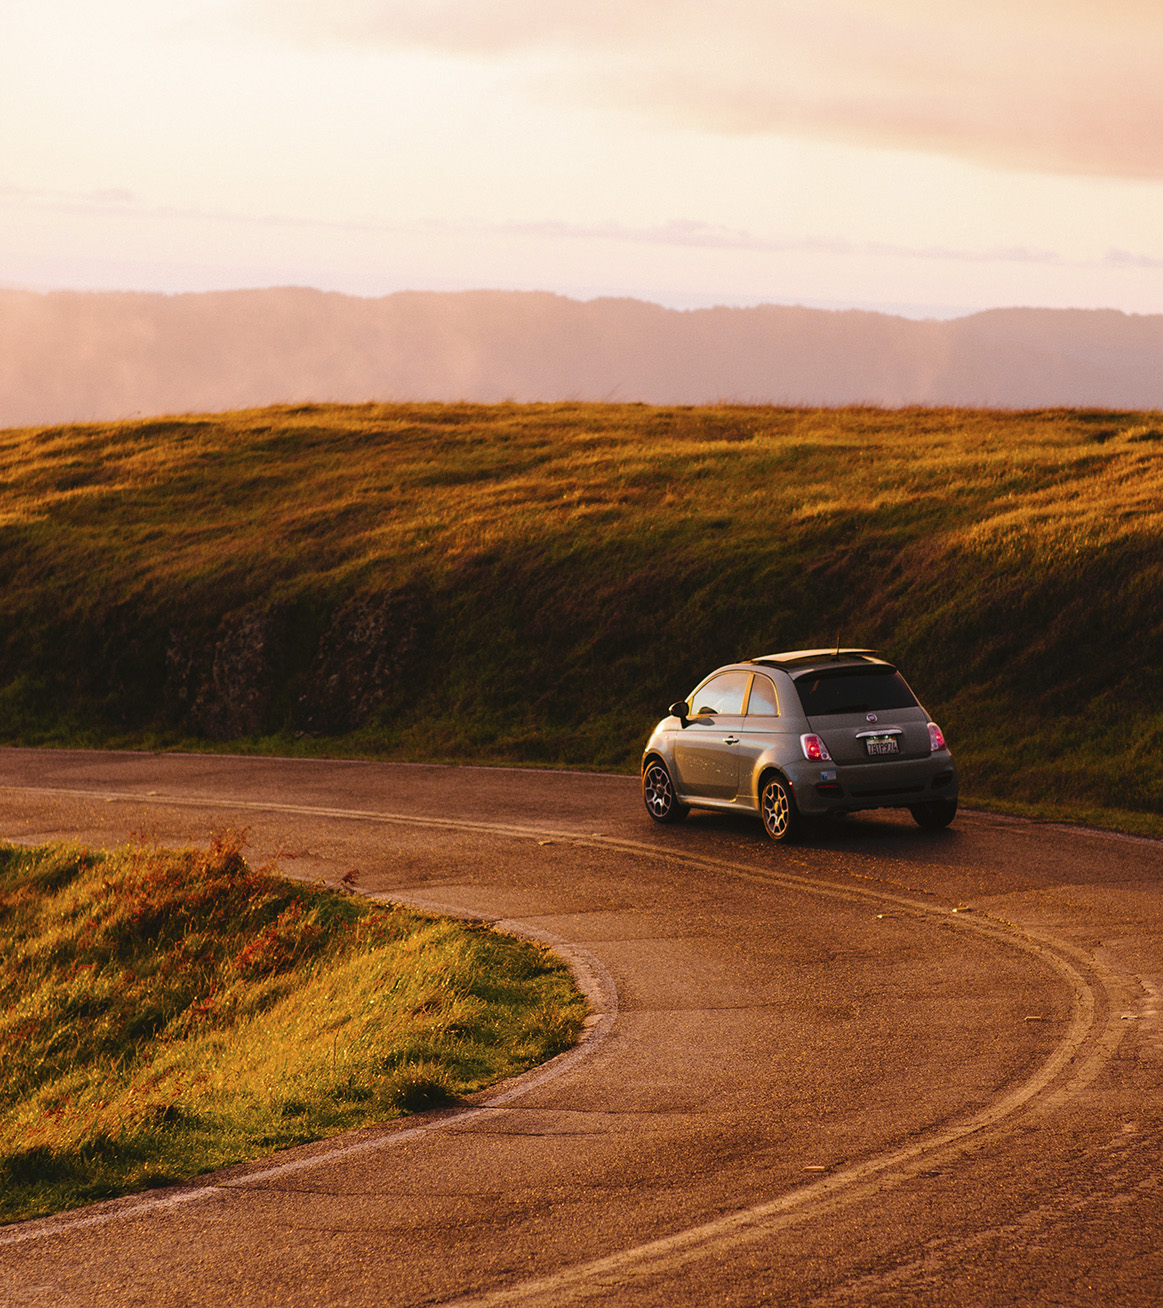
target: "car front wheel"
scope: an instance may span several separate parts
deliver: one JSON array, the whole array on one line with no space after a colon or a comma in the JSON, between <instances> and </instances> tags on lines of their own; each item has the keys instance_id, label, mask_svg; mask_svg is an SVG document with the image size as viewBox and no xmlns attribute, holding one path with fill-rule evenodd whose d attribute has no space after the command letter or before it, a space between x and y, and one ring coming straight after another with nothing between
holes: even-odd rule
<instances>
[{"instance_id":1,"label":"car front wheel","mask_svg":"<svg viewBox=\"0 0 1163 1308\"><path fill-rule=\"evenodd\" d=\"M689 812L689 807L678 800L672 781L666 768L661 762L654 761L644 771L642 781L643 797L646 809L652 819L663 824L678 822L685 818Z\"/></svg>"},{"instance_id":2,"label":"car front wheel","mask_svg":"<svg viewBox=\"0 0 1163 1308\"><path fill-rule=\"evenodd\" d=\"M944 799L931 801L911 806L910 811L917 824L923 829L934 830L946 827L952 822L957 810L957 799Z\"/></svg>"},{"instance_id":3,"label":"car front wheel","mask_svg":"<svg viewBox=\"0 0 1163 1308\"><path fill-rule=\"evenodd\" d=\"M769 837L775 841L788 841L793 840L800 822L791 788L783 778L773 775L765 783L762 790L760 807L763 823Z\"/></svg>"}]
</instances>

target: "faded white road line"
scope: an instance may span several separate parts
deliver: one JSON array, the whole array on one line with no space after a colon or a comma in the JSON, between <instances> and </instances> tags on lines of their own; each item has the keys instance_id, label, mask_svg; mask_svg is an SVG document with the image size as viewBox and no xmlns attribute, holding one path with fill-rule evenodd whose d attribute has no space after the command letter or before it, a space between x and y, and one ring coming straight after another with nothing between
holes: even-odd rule
<instances>
[{"instance_id":1,"label":"faded white road line","mask_svg":"<svg viewBox=\"0 0 1163 1308\"><path fill-rule=\"evenodd\" d=\"M1066 958L1056 958L1057 971L1074 985L1074 1010L1067 1035L1034 1076L1012 1093L999 1097L968 1120L834 1173L766 1202L641 1245L494 1291L444 1301L441 1308L508 1308L515 1305L567 1308L661 1276L672 1276L686 1265L708 1257L721 1260L734 1249L770 1238L775 1233L903 1183L986 1144L1033 1113L1048 1111L1089 1084L1111 1057L1121 1037L1120 1018L1107 1003L1105 1018L1096 1011L1097 987L1110 993L1115 977L1099 976L1095 987ZM1038 956L1049 959L1049 942L1043 942Z\"/></svg>"},{"instance_id":2,"label":"faded white road line","mask_svg":"<svg viewBox=\"0 0 1163 1308\"><path fill-rule=\"evenodd\" d=\"M514 838L553 839L700 867L824 897L891 907L922 919L940 918L947 925L1025 952L1058 974L1071 993L1071 1016L1064 1036L1035 1072L1020 1086L998 1097L967 1119L833 1173L765 1202L641 1245L504 1288L447 1302L446 1308L502 1308L507 1305L571 1305L611 1293L612 1289L680 1270L684 1265L708 1256L721 1257L731 1250L913 1178L922 1171L981 1146L1032 1113L1049 1111L1091 1082L1112 1055L1123 1033L1118 1009L1125 989L1115 972L1063 941L978 913L953 913L946 907L879 890L837 884L807 875L766 869L669 850L643 842L519 824L502 824L389 812L206 797L180 797L117 791L38 787L2 787L3 792L185 807L266 812L474 832ZM576 1068L613 1026L618 1004L608 974L596 958L522 924L506 921L503 929L531 935L559 949L602 994L609 1007L582 1044L488 1100L485 1105L391 1134L276 1164L217 1183L138 1201L120 1201L88 1216L34 1223L0 1239L0 1245L60 1235L80 1228L178 1206L239 1187L387 1147L454 1122L458 1124L495 1112L516 1096ZM435 908L439 906L390 894L379 898Z\"/></svg>"}]
</instances>

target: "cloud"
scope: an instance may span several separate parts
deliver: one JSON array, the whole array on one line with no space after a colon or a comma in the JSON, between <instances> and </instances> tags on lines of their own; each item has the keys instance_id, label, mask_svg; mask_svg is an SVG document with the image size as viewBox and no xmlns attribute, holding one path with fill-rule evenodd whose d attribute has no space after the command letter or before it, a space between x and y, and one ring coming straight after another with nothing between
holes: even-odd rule
<instances>
[{"instance_id":1,"label":"cloud","mask_svg":"<svg viewBox=\"0 0 1163 1308\"><path fill-rule=\"evenodd\" d=\"M775 133L813 136L857 144L925 150L1006 168L1163 179L1163 82L1156 70L1163 46L1163 6L1156 0L879 0L719 0L553 0L328 0L245 0L251 21L304 41L339 40L367 47L419 47L448 55L500 62L542 95L568 96L697 129L727 134Z\"/></svg>"},{"instance_id":2,"label":"cloud","mask_svg":"<svg viewBox=\"0 0 1163 1308\"><path fill-rule=\"evenodd\" d=\"M254 0L246 7L260 23L294 32L306 38L338 38L364 44L417 45L458 53L493 54L533 48L611 50L635 45L650 46L652 32L657 39L659 21L674 18L680 10L696 15L699 8L689 0L637 0L632 6L621 0L519 0L413 0L330 0L324 7L313 0Z\"/></svg>"},{"instance_id":3,"label":"cloud","mask_svg":"<svg viewBox=\"0 0 1163 1308\"><path fill-rule=\"evenodd\" d=\"M130 190L123 187L109 187L88 192L84 198L98 204L124 205L137 203L137 196Z\"/></svg>"},{"instance_id":4,"label":"cloud","mask_svg":"<svg viewBox=\"0 0 1163 1308\"><path fill-rule=\"evenodd\" d=\"M1057 252L1019 247L994 248L983 250L810 238L767 238L742 230L691 220L677 220L660 225L636 227L617 223L581 224L553 221L508 224L492 229L507 234L555 239L601 240L693 248L738 250L763 253L790 253L873 256L978 263L1067 264ZM1144 267L1144 256L1112 251L1105 262Z\"/></svg>"},{"instance_id":5,"label":"cloud","mask_svg":"<svg viewBox=\"0 0 1163 1308\"><path fill-rule=\"evenodd\" d=\"M123 188L84 192L29 190L0 181L0 202L24 204L46 212L90 214L112 210L121 217L241 227L283 228L378 235L422 234L433 236L598 242L762 253L901 258L988 264L1007 263L1091 266L1087 261L1068 260L1055 251L1012 247L979 249L820 238L808 236L769 237L738 228L691 219L677 219L647 226L614 222L580 223L553 219L523 222L461 222L433 219L404 222L390 220L327 218L147 204ZM1163 259L1113 248L1102 261L1105 265L1123 268L1163 268Z\"/></svg>"},{"instance_id":6,"label":"cloud","mask_svg":"<svg viewBox=\"0 0 1163 1308\"><path fill-rule=\"evenodd\" d=\"M1121 269L1137 269L1152 270L1163 269L1163 258L1116 249L1110 249L1103 261L1105 265Z\"/></svg>"}]
</instances>

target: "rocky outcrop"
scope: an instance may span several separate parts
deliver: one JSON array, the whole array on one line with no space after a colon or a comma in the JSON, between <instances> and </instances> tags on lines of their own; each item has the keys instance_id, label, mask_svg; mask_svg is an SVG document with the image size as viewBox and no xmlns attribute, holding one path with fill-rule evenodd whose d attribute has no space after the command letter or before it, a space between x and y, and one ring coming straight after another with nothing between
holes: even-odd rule
<instances>
[{"instance_id":1,"label":"rocky outcrop","mask_svg":"<svg viewBox=\"0 0 1163 1308\"><path fill-rule=\"evenodd\" d=\"M314 734L343 734L365 724L400 680L417 667L428 606L418 593L392 590L375 596L357 595L333 610L316 644L295 639L294 620L283 610L249 608L227 615L211 635L171 630L167 647L163 699L166 718L212 739L227 740L285 727L288 709L294 728Z\"/></svg>"},{"instance_id":2,"label":"rocky outcrop","mask_svg":"<svg viewBox=\"0 0 1163 1308\"><path fill-rule=\"evenodd\" d=\"M286 624L280 612L250 609L226 616L210 641L192 641L180 632L172 631L166 654L165 700L170 714L200 734L223 740L253 734L261 729L285 660Z\"/></svg>"},{"instance_id":3,"label":"rocky outcrop","mask_svg":"<svg viewBox=\"0 0 1163 1308\"><path fill-rule=\"evenodd\" d=\"M428 608L419 595L407 592L389 592L375 597L357 596L336 610L322 636L304 691L296 707L296 721L301 728L312 733L341 734L363 725L383 702L396 682L416 667Z\"/></svg>"}]
</instances>

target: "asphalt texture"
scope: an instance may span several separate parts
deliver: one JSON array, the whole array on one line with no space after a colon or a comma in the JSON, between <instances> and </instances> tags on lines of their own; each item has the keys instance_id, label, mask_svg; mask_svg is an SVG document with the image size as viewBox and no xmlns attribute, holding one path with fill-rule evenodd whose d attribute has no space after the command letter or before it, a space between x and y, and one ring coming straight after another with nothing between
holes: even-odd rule
<instances>
[{"instance_id":1,"label":"asphalt texture","mask_svg":"<svg viewBox=\"0 0 1163 1308\"><path fill-rule=\"evenodd\" d=\"M337 882L350 872L359 891L480 918L553 941L572 962L594 1008L582 1045L535 1073L481 1095L470 1105L320 1142L167 1189L0 1230L0 1303L50 1305L600 1305L1163 1304L1163 844L1127 837L965 813L946 832L922 833L907 816L871 815L817 828L792 848L770 844L757 822L709 814L663 829L645 816L635 779L578 773L207 756L0 750L0 838L113 845L133 835L181 846L226 828L245 832L247 856L299 877Z\"/></svg>"}]
</instances>

